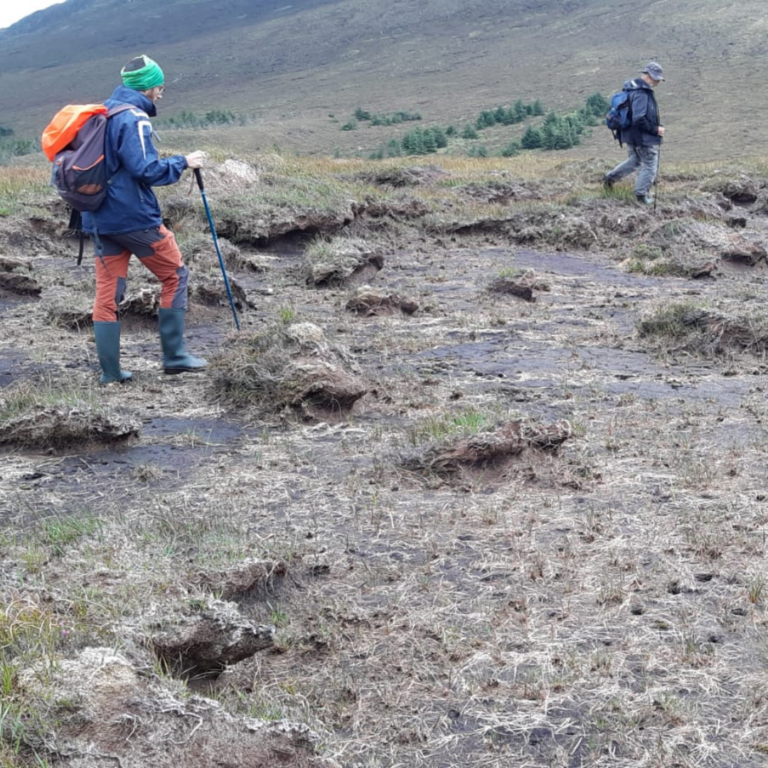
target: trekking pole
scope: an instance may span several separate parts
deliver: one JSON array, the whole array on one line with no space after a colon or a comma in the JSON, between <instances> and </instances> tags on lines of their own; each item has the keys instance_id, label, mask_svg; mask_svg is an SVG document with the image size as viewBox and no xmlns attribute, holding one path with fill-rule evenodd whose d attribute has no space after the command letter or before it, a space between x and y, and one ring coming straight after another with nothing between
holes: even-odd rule
<instances>
[{"instance_id":1,"label":"trekking pole","mask_svg":"<svg viewBox=\"0 0 768 768\"><path fill-rule=\"evenodd\" d=\"M238 332L240 331L240 325L225 267L224 261L219 244L214 223L212 218L205 191L201 171L200 169L194 169L195 177L200 190L210 229L213 239L223 277L226 290L232 311L236 327Z\"/></svg>"},{"instance_id":2,"label":"trekking pole","mask_svg":"<svg viewBox=\"0 0 768 768\"><path fill-rule=\"evenodd\" d=\"M658 194L658 182L660 171L661 147L659 144L658 162L654 184L654 216L657 210Z\"/></svg>"}]
</instances>

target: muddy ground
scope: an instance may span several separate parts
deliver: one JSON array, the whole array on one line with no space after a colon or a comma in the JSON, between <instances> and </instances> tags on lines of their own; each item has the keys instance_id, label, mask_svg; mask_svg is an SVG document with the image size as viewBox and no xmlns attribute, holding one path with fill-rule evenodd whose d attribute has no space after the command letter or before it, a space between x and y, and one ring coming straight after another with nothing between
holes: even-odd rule
<instances>
[{"instance_id":1,"label":"muddy ground","mask_svg":"<svg viewBox=\"0 0 768 768\"><path fill-rule=\"evenodd\" d=\"M87 325L93 265L74 263L75 242L61 238L55 203L0 219L0 256L24 262L7 271L36 281L38 294L7 283L0 297L0 398L28 387L80 396L140 425L139 435L118 442L4 447L0 467L2 587L8 617L23 604L59 621L65 636L35 648L28 626L26 647L5 627L6 695L20 713L47 712L15 742L6 734L7 765L33 764L32 751L53 766L145 765L158 715L90 711L89 729L60 715L85 708L88 692L57 696L23 685L20 664L78 658L84 647L111 647L158 695L172 691L182 733L167 731L177 765L277 764L360 766L740 766L763 766L768 748L768 656L766 652L766 448L768 371L761 329L766 316L766 177L731 172L726 182L692 173L669 178L657 210L642 210L626 197L601 194L590 167L558 171L539 183L486 177L446 185L442 174L418 174L407 205L383 182L388 209L317 214L317 209L263 225L221 217L218 224L232 250L230 273L242 291L240 336L310 322L344 352L366 393L346 409L235 402L221 391L221 362L238 343L227 301L202 302L193 291L187 347L215 363L205 375L163 376L151 309L124 312L123 366L135 372L131 385L99 387L93 336ZM274 644L211 675L185 675L154 661L150 639L201 600L200 576L254 559L279 564L281 576L233 600L248 621L274 627ZM450 472L412 458L517 421L529 425L569 425L562 446L532 447L491 462L460 461ZM265 759L234 754L243 734L208 754L212 736L201 702L215 702L228 717L307 725L313 736ZM318 236L374 242L380 265L364 254L335 281L313 284L306 254ZM378 314L346 308L363 284L409 301L406 311L389 301ZM659 335L640 324L676 307L710 324L690 320ZM210 286L217 281L215 252L203 250L190 266ZM95 734L130 716L135 727L104 745ZM156 289L134 263L128 292ZM491 288L500 277L529 289L510 294ZM79 327L62 327L61 318L83 311ZM436 185L456 203L435 202Z\"/></svg>"}]
</instances>

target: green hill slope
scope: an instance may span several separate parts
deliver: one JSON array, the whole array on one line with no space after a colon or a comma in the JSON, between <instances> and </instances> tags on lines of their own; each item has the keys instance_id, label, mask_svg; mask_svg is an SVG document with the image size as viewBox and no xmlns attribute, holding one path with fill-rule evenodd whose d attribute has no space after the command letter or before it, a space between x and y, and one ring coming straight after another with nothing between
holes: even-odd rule
<instances>
[{"instance_id":1,"label":"green hill slope","mask_svg":"<svg viewBox=\"0 0 768 768\"><path fill-rule=\"evenodd\" d=\"M104 99L118 81L119 67L131 56L145 51L160 61L167 73L169 88L161 109L164 118L186 111L230 110L243 119L241 127L216 129L204 141L228 146L267 147L275 143L303 152L366 153L407 128L363 126L347 133L339 128L359 105L374 112L419 111L424 122L461 125L473 121L480 110L515 101L541 99L546 107L564 111L576 108L595 90L609 94L651 57L663 62L668 78L658 95L668 129L667 150L680 159L736 156L761 153L768 136L760 111L766 43L763 0L724 5L716 0L653 0L641 6L627 0L394 0L386 5L368 0L313 0L287 5L281 0L169 1L68 0L64 4L38 13L0 34L0 124L13 128L17 135L37 135L53 111L63 103ZM606 131L599 130L578 152L596 153L612 147ZM499 145L513 135L494 128L487 140Z\"/></svg>"}]
</instances>

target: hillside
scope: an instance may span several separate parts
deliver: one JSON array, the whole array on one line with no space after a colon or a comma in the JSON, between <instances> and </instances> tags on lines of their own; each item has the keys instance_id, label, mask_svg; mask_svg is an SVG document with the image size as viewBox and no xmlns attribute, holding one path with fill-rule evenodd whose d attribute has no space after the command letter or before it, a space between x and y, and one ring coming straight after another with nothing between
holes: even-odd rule
<instances>
[{"instance_id":1,"label":"hillside","mask_svg":"<svg viewBox=\"0 0 768 768\"><path fill-rule=\"evenodd\" d=\"M367 152L397 133L397 129L364 127L346 133L339 129L358 105L377 112L417 109L425 123L462 124L473 120L479 111L518 99L541 99L547 108L574 110L591 92L612 92L649 57L663 62L668 77L659 94L668 129L667 152L682 160L758 154L768 134L758 110L745 108L763 88L760 67L755 65L765 54L763 4L755 0L725 6L712 0L689 0L671 5L664 0L654 0L640 7L627 0L510 0L427 0L418 3L396 0L385 5L361 0L308 0L288 6L279 0L227 0L213 4L190 0L174 0L159 5L148 0L68 0L64 4L39 12L0 34L0 121L20 135L36 136L53 110L62 103L103 99L117 81L118 68L132 55L146 51L164 65L170 86L161 110L166 118L182 111L231 110L247 125L206 136L205 142L241 149L280 145L306 153ZM594 155L609 146L602 130L579 151ZM507 138L490 136L491 144Z\"/></svg>"}]
</instances>

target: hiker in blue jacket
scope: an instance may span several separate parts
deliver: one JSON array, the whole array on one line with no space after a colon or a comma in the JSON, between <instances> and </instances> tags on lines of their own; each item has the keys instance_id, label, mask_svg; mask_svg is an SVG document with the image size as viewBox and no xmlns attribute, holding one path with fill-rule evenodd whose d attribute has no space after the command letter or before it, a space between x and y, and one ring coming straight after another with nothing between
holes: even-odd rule
<instances>
[{"instance_id":1,"label":"hiker in blue jacket","mask_svg":"<svg viewBox=\"0 0 768 768\"><path fill-rule=\"evenodd\" d=\"M644 204L653 204L653 199L649 194L658 172L659 162L659 153L665 130L660 121L659 112L653 89L664 79L662 67L656 62L650 62L642 71L642 77L626 81L622 89L630 94L631 126L621 132L620 141L627 146L628 158L604 176L603 184L606 189L610 189L619 180L639 170L635 184L635 194L638 201Z\"/></svg>"},{"instance_id":2,"label":"hiker in blue jacket","mask_svg":"<svg viewBox=\"0 0 768 768\"><path fill-rule=\"evenodd\" d=\"M83 212L83 229L91 235L95 248L96 293L93 312L94 330L102 383L125 382L133 376L120 368L120 324L116 310L124 297L129 261L134 254L161 282L159 326L165 374L202 370L207 362L186 352L184 341L188 272L173 234L163 224L159 205L152 188L178 182L184 170L202 168L205 155L201 152L161 159L153 143L153 133L150 118L156 116L156 105L164 92L164 73L155 61L144 55L131 60L121 71L123 84L117 87L105 104L109 110L123 104L133 105L133 109L123 111L108 119L105 146L105 160L110 183L104 203L93 213Z\"/></svg>"}]
</instances>

